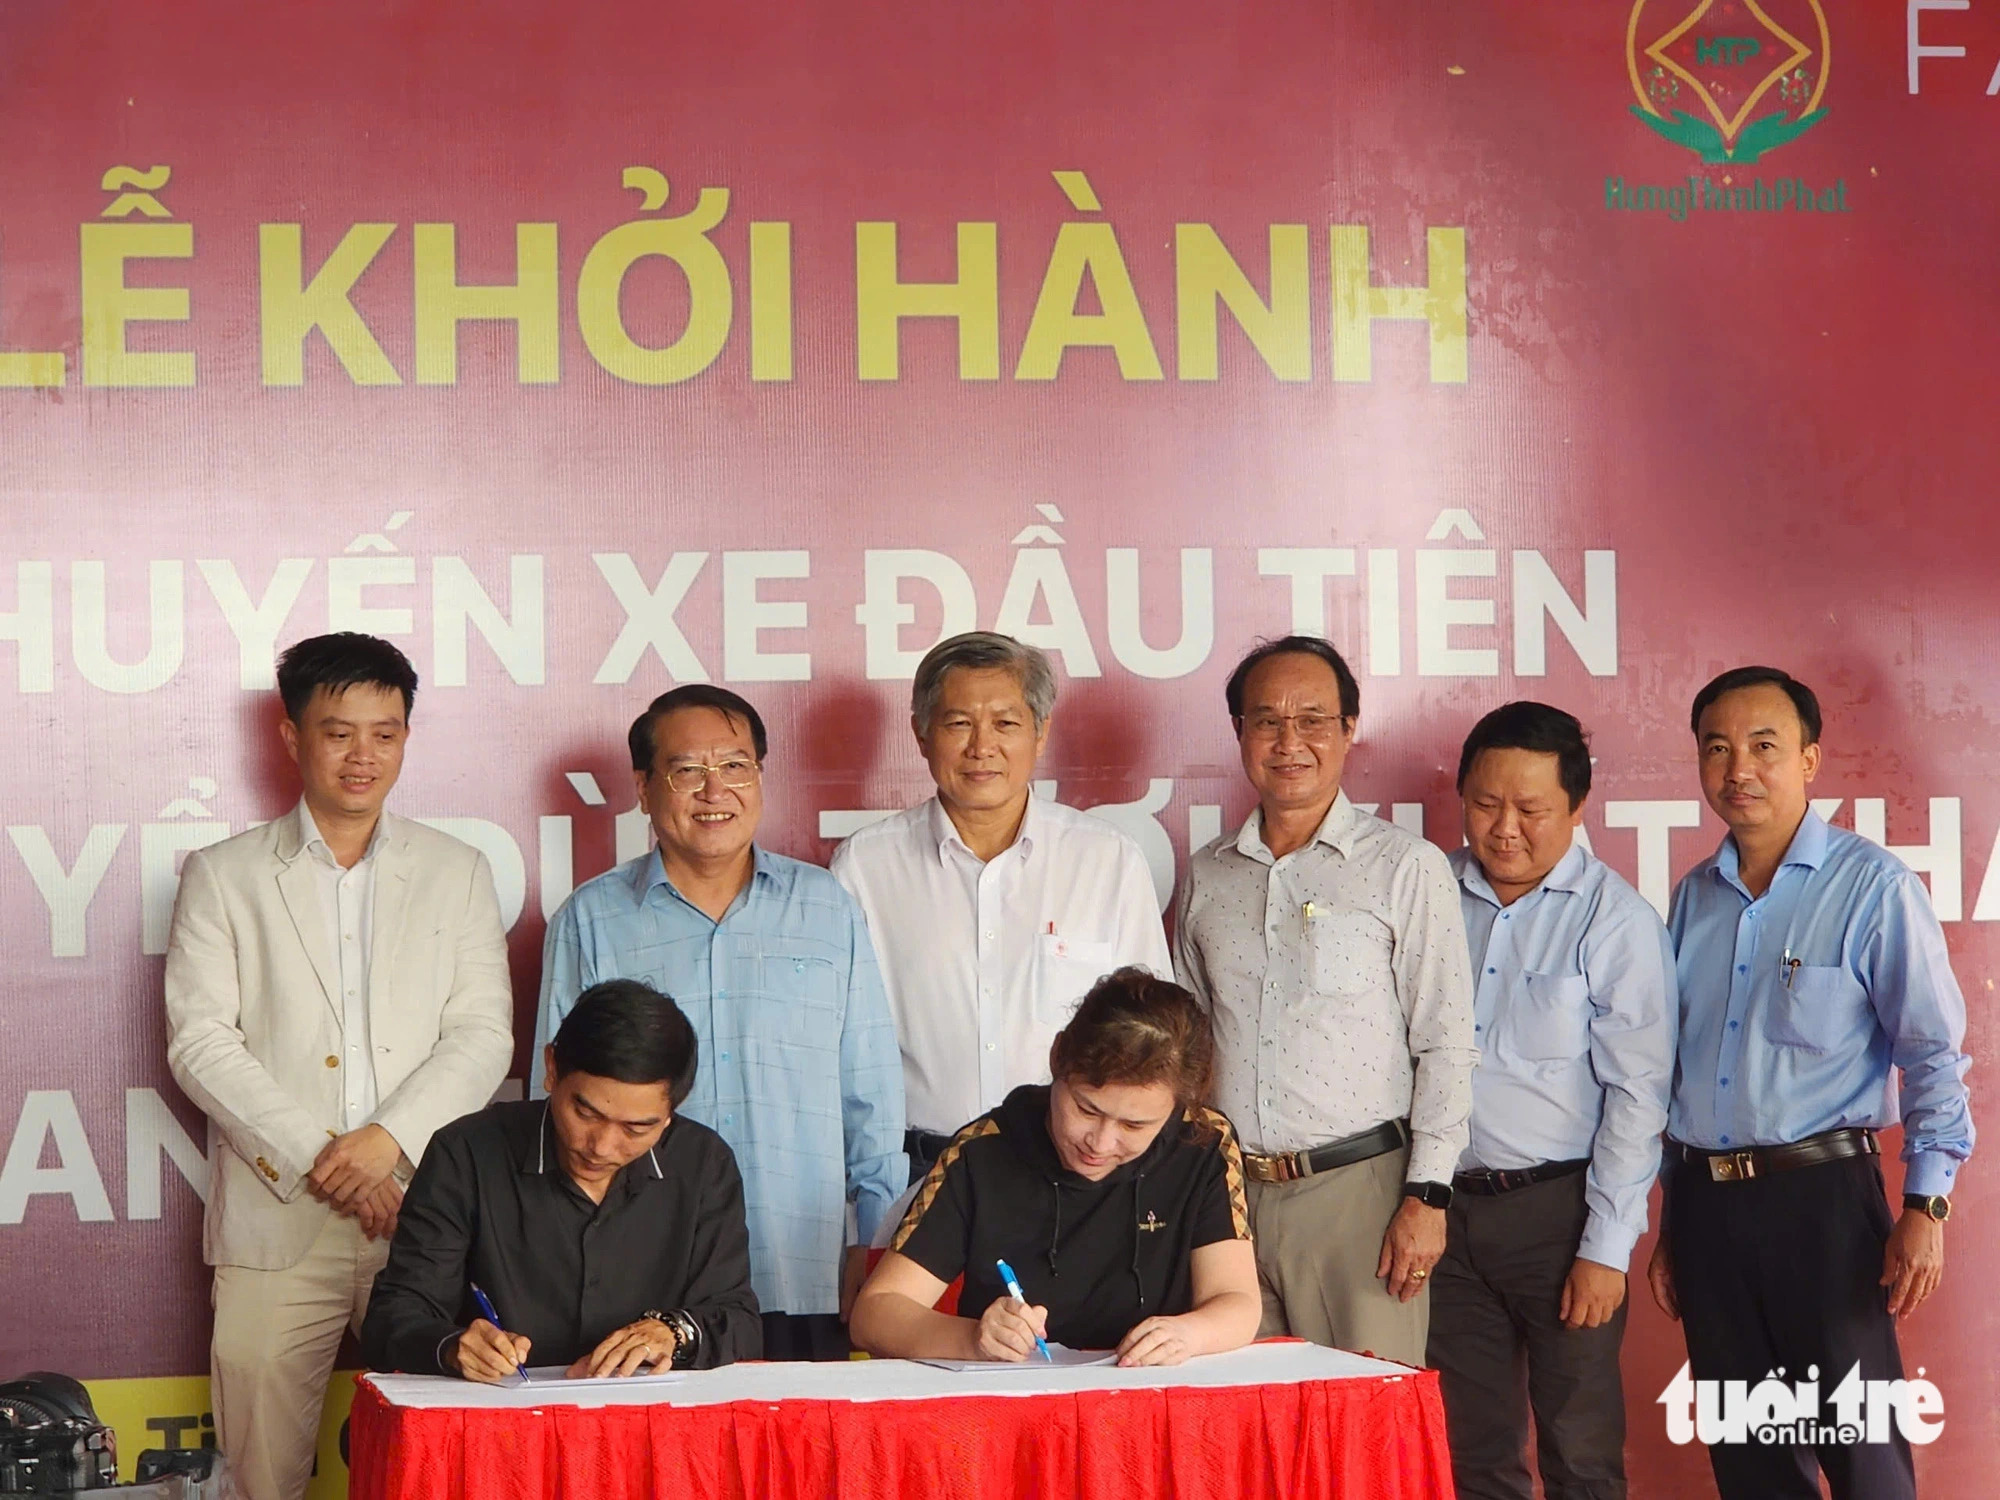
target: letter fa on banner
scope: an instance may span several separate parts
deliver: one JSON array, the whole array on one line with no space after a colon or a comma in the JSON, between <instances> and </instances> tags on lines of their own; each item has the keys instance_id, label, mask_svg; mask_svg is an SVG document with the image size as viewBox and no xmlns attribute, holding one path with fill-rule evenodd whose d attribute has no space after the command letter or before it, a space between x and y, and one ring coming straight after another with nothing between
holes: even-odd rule
<instances>
[{"instance_id":1,"label":"letter fa on banner","mask_svg":"<svg viewBox=\"0 0 2000 1500\"><path fill-rule=\"evenodd\" d=\"M1919 1371L1913 1380L1863 1380L1856 1363L1821 1403L1818 1366L1809 1366L1806 1380L1788 1386L1779 1379L1784 1370L1771 1371L1760 1382L1693 1380L1685 1362L1656 1400L1664 1409L1668 1439L1679 1446L1697 1440L1705 1444L1847 1445L1890 1441L1890 1421L1908 1442L1922 1446L1939 1438L1944 1424L1942 1392Z\"/></svg>"}]
</instances>

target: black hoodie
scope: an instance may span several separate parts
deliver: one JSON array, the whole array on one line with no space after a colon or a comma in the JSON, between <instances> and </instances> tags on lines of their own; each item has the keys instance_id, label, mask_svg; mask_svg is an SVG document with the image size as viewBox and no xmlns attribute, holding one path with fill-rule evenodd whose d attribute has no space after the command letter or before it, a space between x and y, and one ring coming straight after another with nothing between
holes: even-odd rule
<instances>
[{"instance_id":1,"label":"black hoodie","mask_svg":"<svg viewBox=\"0 0 2000 1500\"><path fill-rule=\"evenodd\" d=\"M1213 1110L1197 1109L1167 1123L1145 1153L1094 1182L1063 1168L1048 1131L1050 1085L1017 1087L996 1109L960 1129L927 1176L890 1246L944 1281L965 1277L958 1314L976 1320L993 1300L1007 1296L995 1263L1006 1259L1017 1274L1029 1302L1048 1307L1048 1338L1074 1348L1110 1349L1143 1318L1184 1314L1192 1305L1190 1254L1201 1245L1250 1237L1240 1155L1229 1121Z\"/></svg>"}]
</instances>

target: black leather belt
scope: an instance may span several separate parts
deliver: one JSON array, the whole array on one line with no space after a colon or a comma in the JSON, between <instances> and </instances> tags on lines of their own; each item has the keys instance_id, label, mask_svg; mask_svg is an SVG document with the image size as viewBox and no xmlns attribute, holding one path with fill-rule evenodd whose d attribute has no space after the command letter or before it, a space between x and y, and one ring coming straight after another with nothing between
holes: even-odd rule
<instances>
[{"instance_id":1,"label":"black leather belt","mask_svg":"<svg viewBox=\"0 0 2000 1500\"><path fill-rule=\"evenodd\" d=\"M1668 1140L1667 1151L1687 1163L1705 1167L1712 1182L1746 1181L1773 1173L1858 1157L1879 1155L1879 1144L1872 1128L1843 1128L1817 1134L1795 1143L1730 1150L1707 1150Z\"/></svg>"},{"instance_id":2,"label":"black leather belt","mask_svg":"<svg viewBox=\"0 0 2000 1500\"><path fill-rule=\"evenodd\" d=\"M1373 1158L1404 1146L1409 1140L1408 1123L1402 1120L1392 1120L1362 1132L1311 1150L1270 1155L1243 1153L1244 1174L1251 1180L1267 1183L1289 1182Z\"/></svg>"},{"instance_id":3,"label":"black leather belt","mask_svg":"<svg viewBox=\"0 0 2000 1500\"><path fill-rule=\"evenodd\" d=\"M1455 1173L1451 1183L1455 1191L1491 1196L1505 1193L1536 1184L1581 1173L1589 1166L1589 1158L1540 1164L1522 1169L1482 1169Z\"/></svg>"}]
</instances>

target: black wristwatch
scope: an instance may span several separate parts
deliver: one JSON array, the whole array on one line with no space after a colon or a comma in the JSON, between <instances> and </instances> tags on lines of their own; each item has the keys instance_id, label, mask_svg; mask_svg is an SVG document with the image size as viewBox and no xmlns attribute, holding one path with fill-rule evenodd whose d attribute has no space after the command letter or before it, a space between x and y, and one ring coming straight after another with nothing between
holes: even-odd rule
<instances>
[{"instance_id":1,"label":"black wristwatch","mask_svg":"<svg viewBox=\"0 0 2000 1500\"><path fill-rule=\"evenodd\" d=\"M1448 1208L1453 1198L1453 1188L1450 1184L1435 1182L1409 1182L1404 1189L1404 1196L1414 1198L1427 1207L1441 1210Z\"/></svg>"},{"instance_id":2,"label":"black wristwatch","mask_svg":"<svg viewBox=\"0 0 2000 1500\"><path fill-rule=\"evenodd\" d=\"M1927 1195L1906 1193L1902 1199L1905 1210L1919 1212L1940 1223L1948 1220L1951 1214L1951 1203L1948 1197L1941 1195Z\"/></svg>"},{"instance_id":3,"label":"black wristwatch","mask_svg":"<svg viewBox=\"0 0 2000 1500\"><path fill-rule=\"evenodd\" d=\"M669 1328L675 1334L675 1346L671 1359L671 1369L691 1369L701 1347L702 1334L699 1324L683 1309L669 1311L646 1310L641 1317L658 1322Z\"/></svg>"}]
</instances>

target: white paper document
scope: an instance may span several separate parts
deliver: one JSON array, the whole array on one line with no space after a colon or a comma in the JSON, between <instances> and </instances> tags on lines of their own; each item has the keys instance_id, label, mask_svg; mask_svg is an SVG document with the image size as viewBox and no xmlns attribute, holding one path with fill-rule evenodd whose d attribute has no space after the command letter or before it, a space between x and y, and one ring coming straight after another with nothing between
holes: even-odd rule
<instances>
[{"instance_id":1,"label":"white paper document","mask_svg":"<svg viewBox=\"0 0 2000 1500\"><path fill-rule=\"evenodd\" d=\"M1038 1352L1022 1362L968 1361L926 1359L915 1362L932 1367L951 1371L996 1374L1011 1372L1030 1373L1051 1368L1105 1366L1115 1365L1118 1356L1115 1351L1076 1350L1052 1341L1049 1346L1050 1359L1044 1361Z\"/></svg>"},{"instance_id":2,"label":"white paper document","mask_svg":"<svg viewBox=\"0 0 2000 1500\"><path fill-rule=\"evenodd\" d=\"M554 1400L567 1393L603 1388L635 1388L654 1387L679 1382L685 1379L687 1371L646 1371L628 1376L577 1377L573 1379L566 1376L566 1366L554 1365L527 1368L528 1382L524 1383L517 1374L498 1383L498 1389L538 1391L547 1388L549 1399Z\"/></svg>"}]
</instances>

